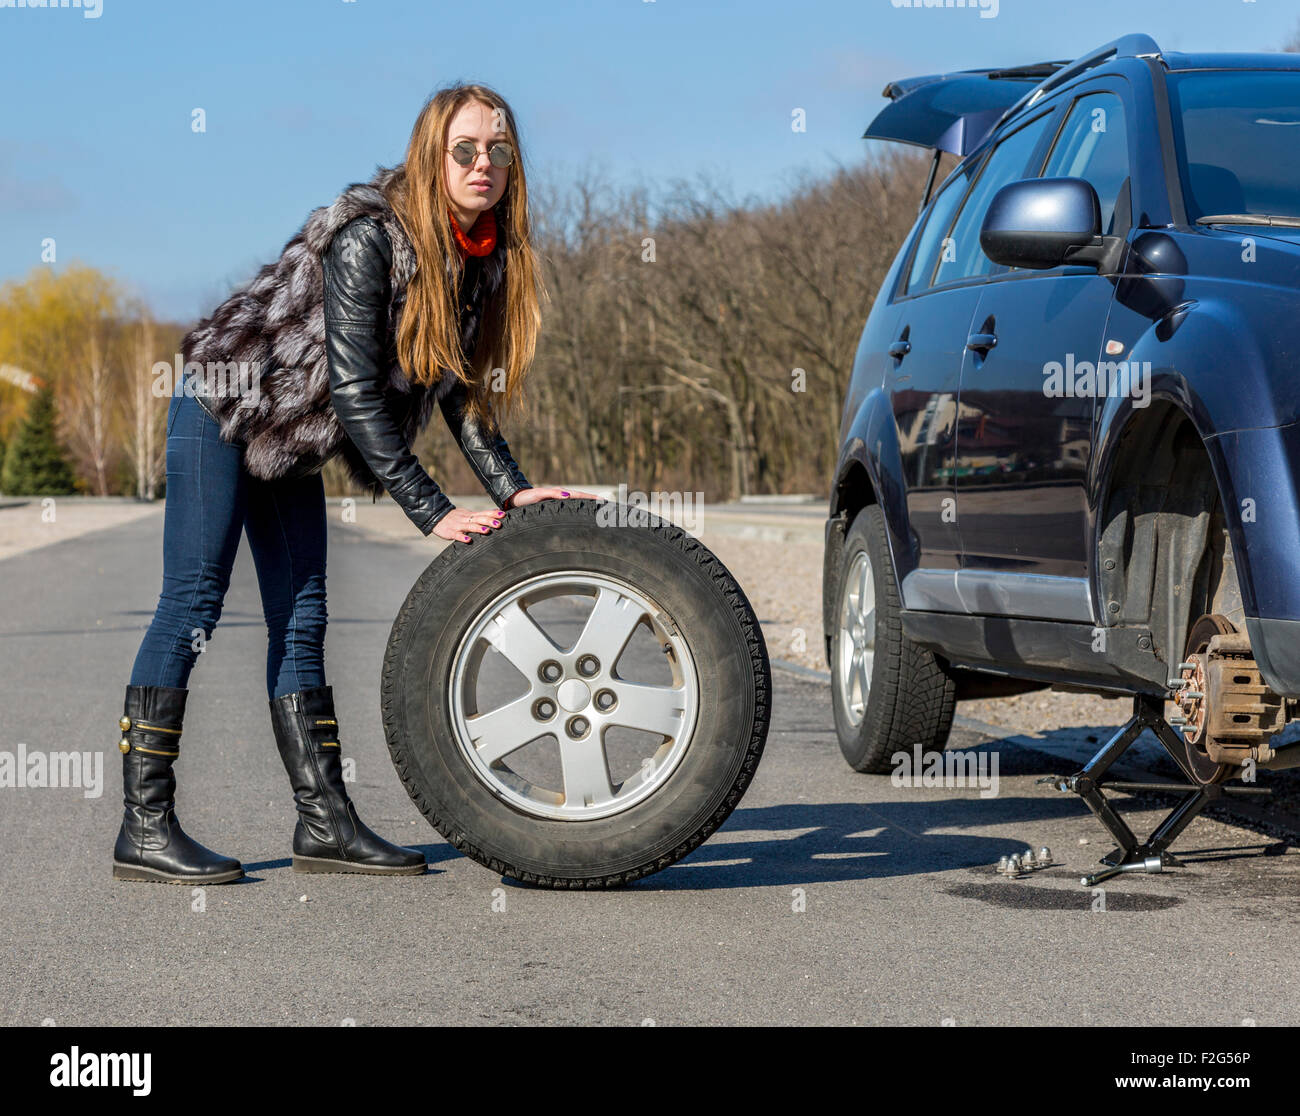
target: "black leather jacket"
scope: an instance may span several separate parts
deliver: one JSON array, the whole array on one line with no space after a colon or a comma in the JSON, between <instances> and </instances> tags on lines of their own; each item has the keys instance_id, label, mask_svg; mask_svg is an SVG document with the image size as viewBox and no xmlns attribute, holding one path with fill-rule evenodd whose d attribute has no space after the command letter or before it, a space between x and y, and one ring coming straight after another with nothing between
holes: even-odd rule
<instances>
[{"instance_id":1,"label":"black leather jacket","mask_svg":"<svg viewBox=\"0 0 1300 1116\"><path fill-rule=\"evenodd\" d=\"M343 226L322 258L325 337L331 405L352 447L342 446L326 455L304 451L280 477L287 480L318 472L341 448L348 457L358 453L373 476L426 536L454 506L411 450L402 426L431 390L414 383L408 393L391 388L386 371L397 365L396 340L387 324L389 320L391 245L379 221L364 215ZM467 388L458 380L439 402L445 422L485 490L501 508L515 492L531 486L517 465L502 436L488 437L476 422L464 414ZM476 257L469 257L461 284L460 322L483 293L482 272ZM201 380L195 392L201 407L218 422L205 400ZM476 328L469 337L462 328L462 344L468 349L477 337Z\"/></svg>"},{"instance_id":2,"label":"black leather jacket","mask_svg":"<svg viewBox=\"0 0 1300 1116\"><path fill-rule=\"evenodd\" d=\"M386 403L384 388L388 370L395 362L395 338L385 337L390 293L391 246L378 221L363 216L344 226L353 236L337 235L323 257L325 330L332 406L342 426L374 475L414 523L426 536L454 505L418 461ZM460 449L489 495L502 507L513 493L529 486L502 436L489 437L463 411L468 392L459 380L440 402L443 416ZM461 293L461 310L477 293L473 275L467 270Z\"/></svg>"}]
</instances>

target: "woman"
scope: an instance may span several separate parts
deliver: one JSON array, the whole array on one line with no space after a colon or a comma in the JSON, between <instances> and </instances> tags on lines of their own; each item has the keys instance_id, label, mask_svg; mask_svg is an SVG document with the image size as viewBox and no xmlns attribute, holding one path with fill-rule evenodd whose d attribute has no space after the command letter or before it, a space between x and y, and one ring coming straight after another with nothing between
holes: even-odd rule
<instances>
[{"instance_id":1,"label":"woman","mask_svg":"<svg viewBox=\"0 0 1300 1116\"><path fill-rule=\"evenodd\" d=\"M243 877L242 865L193 841L175 820L174 775L191 668L219 618L242 531L249 537L268 631L267 686L273 729L297 802L293 866L297 871L419 875L427 869L422 852L387 843L361 822L342 782L338 719L324 674L326 519L321 467L337 453L353 479L376 495L385 489L424 534L464 543L501 525L503 511L474 512L454 506L409 449L437 402L465 457L501 510L570 495L570 490L528 484L498 430L497 411L515 404L535 349L540 313L526 189L513 113L498 93L483 85L453 85L434 94L415 122L404 163L347 188L331 205L315 210L281 254L193 329L182 342L185 378L168 406L163 585L158 607L134 663L121 720L125 812L114 853L114 877L177 883L224 883Z\"/></svg>"}]
</instances>

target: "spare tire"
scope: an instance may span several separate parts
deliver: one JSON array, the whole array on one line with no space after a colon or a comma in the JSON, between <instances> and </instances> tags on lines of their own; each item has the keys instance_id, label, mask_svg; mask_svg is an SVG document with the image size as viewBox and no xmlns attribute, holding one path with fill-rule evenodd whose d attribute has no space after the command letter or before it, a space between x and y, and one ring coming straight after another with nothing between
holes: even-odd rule
<instances>
[{"instance_id":1,"label":"spare tire","mask_svg":"<svg viewBox=\"0 0 1300 1116\"><path fill-rule=\"evenodd\" d=\"M767 736L771 686L765 642L753 609L729 571L698 539L640 507L589 499L548 500L506 512L502 528L443 549L412 587L391 629L382 674L382 710L387 743L398 774L421 813L454 847L495 872L543 887L588 888L622 885L667 867L697 847L727 819L754 776Z\"/></svg>"}]
</instances>

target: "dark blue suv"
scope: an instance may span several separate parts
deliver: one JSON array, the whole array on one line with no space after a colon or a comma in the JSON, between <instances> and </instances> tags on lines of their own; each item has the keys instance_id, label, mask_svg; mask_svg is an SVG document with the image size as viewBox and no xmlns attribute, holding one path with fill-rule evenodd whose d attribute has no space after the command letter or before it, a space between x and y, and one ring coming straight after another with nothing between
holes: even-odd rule
<instances>
[{"instance_id":1,"label":"dark blue suv","mask_svg":"<svg viewBox=\"0 0 1300 1116\"><path fill-rule=\"evenodd\" d=\"M1213 786L1246 768L1295 766L1299 752L1269 745L1300 699L1300 388L1300 56L1165 53L1146 35L1130 35L1074 61L925 77L894 83L866 136L917 144L960 160L936 190L932 170L921 212L885 279L862 334L846 399L827 523L823 611L838 734L846 759L860 771L887 771L896 752L943 748L957 698L1053 687L1135 695L1152 725L1173 701L1162 738L1194 786Z\"/></svg>"}]
</instances>

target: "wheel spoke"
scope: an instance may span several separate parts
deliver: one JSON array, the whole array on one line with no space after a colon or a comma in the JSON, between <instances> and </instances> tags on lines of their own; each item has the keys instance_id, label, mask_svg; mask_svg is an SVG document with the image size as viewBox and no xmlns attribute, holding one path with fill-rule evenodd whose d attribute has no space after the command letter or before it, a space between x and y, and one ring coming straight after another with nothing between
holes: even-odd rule
<instances>
[{"instance_id":1,"label":"wheel spoke","mask_svg":"<svg viewBox=\"0 0 1300 1116\"><path fill-rule=\"evenodd\" d=\"M564 806L569 807L582 807L602 804L613 796L604 749L598 734L592 731L582 740L572 739L562 730L558 734L564 793Z\"/></svg>"},{"instance_id":2,"label":"wheel spoke","mask_svg":"<svg viewBox=\"0 0 1300 1116\"><path fill-rule=\"evenodd\" d=\"M855 672L857 677L861 703L865 709L870 687L870 677L874 655L869 652L864 652L855 665Z\"/></svg>"},{"instance_id":3,"label":"wheel spoke","mask_svg":"<svg viewBox=\"0 0 1300 1116\"><path fill-rule=\"evenodd\" d=\"M471 742L485 763L491 764L523 746L543 733L543 729L531 714L533 697L531 692L493 710L474 716L465 717Z\"/></svg>"},{"instance_id":4,"label":"wheel spoke","mask_svg":"<svg viewBox=\"0 0 1300 1116\"><path fill-rule=\"evenodd\" d=\"M617 696L617 705L605 715L606 723L637 729L671 738L677 737L680 732L687 702L685 688L677 687L620 682L608 686Z\"/></svg>"},{"instance_id":5,"label":"wheel spoke","mask_svg":"<svg viewBox=\"0 0 1300 1116\"><path fill-rule=\"evenodd\" d=\"M484 631L483 637L531 682L535 680L539 664L562 653L562 649L555 644L516 600L503 607Z\"/></svg>"},{"instance_id":6,"label":"wheel spoke","mask_svg":"<svg viewBox=\"0 0 1300 1116\"><path fill-rule=\"evenodd\" d=\"M857 608L858 616L863 617L869 608L874 607L874 599L872 569L869 561L865 560L861 564L860 578L858 586Z\"/></svg>"},{"instance_id":7,"label":"wheel spoke","mask_svg":"<svg viewBox=\"0 0 1300 1116\"><path fill-rule=\"evenodd\" d=\"M847 632L851 630L857 617L857 607L854 600L854 589L855 573L851 570L849 579L847 579L840 612L841 628Z\"/></svg>"},{"instance_id":8,"label":"wheel spoke","mask_svg":"<svg viewBox=\"0 0 1300 1116\"><path fill-rule=\"evenodd\" d=\"M579 654L592 654L599 660L606 675L611 675L614 666L644 613L644 609L633 600L608 588L601 587L594 606L573 651Z\"/></svg>"}]
</instances>

